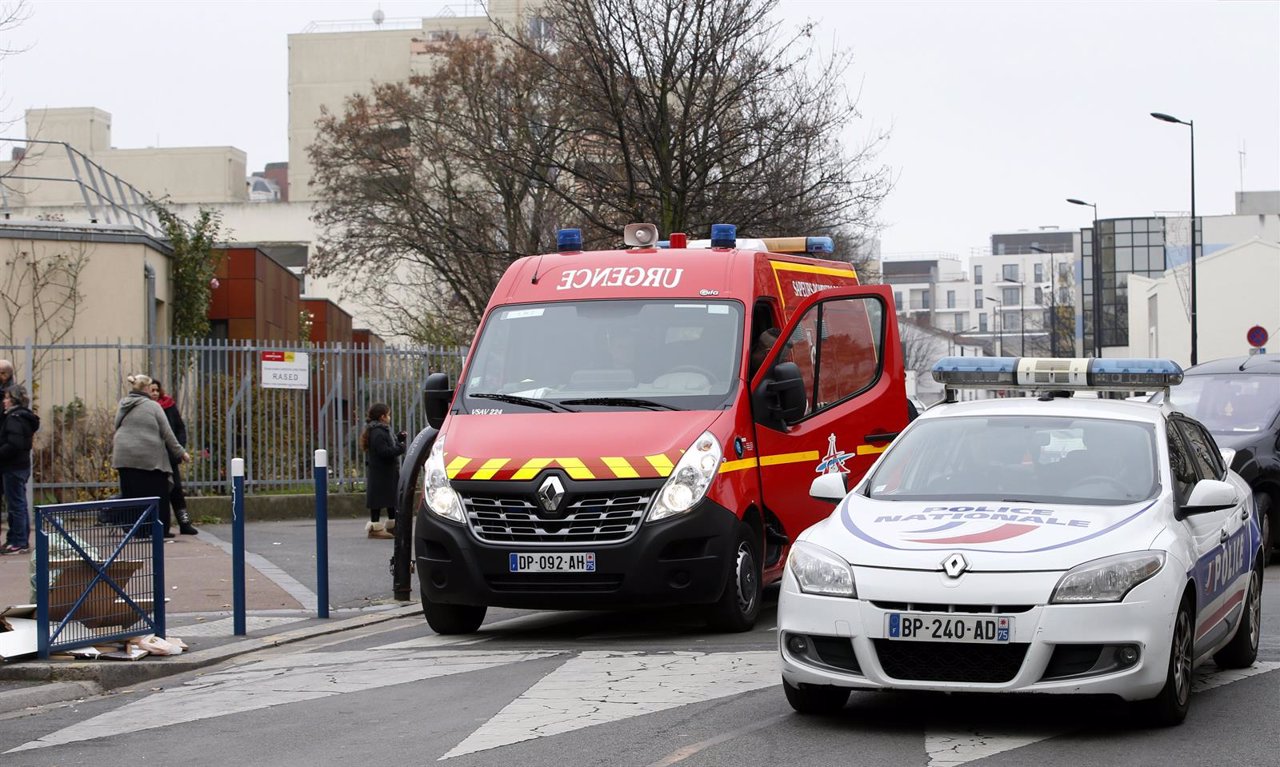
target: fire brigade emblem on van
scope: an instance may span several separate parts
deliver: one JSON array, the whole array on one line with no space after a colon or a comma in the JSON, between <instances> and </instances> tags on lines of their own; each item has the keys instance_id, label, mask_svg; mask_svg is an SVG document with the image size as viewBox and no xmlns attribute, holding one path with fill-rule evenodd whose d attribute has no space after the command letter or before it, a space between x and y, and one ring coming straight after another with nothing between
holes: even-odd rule
<instances>
[{"instance_id":1,"label":"fire brigade emblem on van","mask_svg":"<svg viewBox=\"0 0 1280 767\"><path fill-rule=\"evenodd\" d=\"M557 476L549 476L543 482L536 493L540 503L545 510L552 513L556 512L564 496L564 487Z\"/></svg>"}]
</instances>

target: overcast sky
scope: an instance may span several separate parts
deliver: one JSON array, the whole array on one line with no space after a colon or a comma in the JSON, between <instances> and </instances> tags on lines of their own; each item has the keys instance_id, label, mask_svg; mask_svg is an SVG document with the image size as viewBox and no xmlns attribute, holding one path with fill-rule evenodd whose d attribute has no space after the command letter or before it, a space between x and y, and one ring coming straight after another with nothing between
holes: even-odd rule
<instances>
[{"instance_id":1,"label":"overcast sky","mask_svg":"<svg viewBox=\"0 0 1280 767\"><path fill-rule=\"evenodd\" d=\"M892 136L880 159L892 169L898 183L882 209L884 253L943 251L964 255L988 245L991 232L1088 225L1090 210L1064 203L1066 196L1094 201L1103 217L1187 210L1190 203L1188 129L1158 122L1147 115L1157 110L1196 121L1197 213L1231 213L1234 192L1241 188L1241 153L1244 149L1243 189L1280 189L1280 2L990 2L886 3L845 0L781 0L783 24L816 21L815 43L851 50L850 91L859 92L864 124L851 126L851 141L864 129L890 129ZM16 119L29 107L97 106L113 115L113 144L118 147L231 145L247 151L250 171L287 158L287 37L314 20L367 19L379 5L389 18L438 15L444 2L176 0L149 2L29 0L30 17L1 47L27 47L0 67L3 118Z\"/></svg>"}]
</instances>

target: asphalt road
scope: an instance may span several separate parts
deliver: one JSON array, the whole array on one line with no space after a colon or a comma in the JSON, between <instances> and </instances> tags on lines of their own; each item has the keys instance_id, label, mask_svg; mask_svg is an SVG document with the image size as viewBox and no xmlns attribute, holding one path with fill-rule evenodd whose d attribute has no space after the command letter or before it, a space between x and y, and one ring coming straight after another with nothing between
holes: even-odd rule
<instances>
[{"instance_id":1,"label":"asphalt road","mask_svg":"<svg viewBox=\"0 0 1280 767\"><path fill-rule=\"evenodd\" d=\"M793 714L781 693L774 644L774 611L771 604L754 632L732 635L706 633L694 612L607 614L496 611L479 635L438 638L417 617L258 653L236 663L111 696L0 718L0 763L4 765L134 765L154 763L299 765L425 763L562 767L566 765L909 765L913 767L1133 765L1280 765L1280 566L1271 567L1264 592L1263 646L1257 666L1246 672L1219 673L1211 663L1200 671L1189 720L1177 729L1146 729L1123 704L1104 700L857 692L837 717L806 717Z\"/></svg>"}]
</instances>

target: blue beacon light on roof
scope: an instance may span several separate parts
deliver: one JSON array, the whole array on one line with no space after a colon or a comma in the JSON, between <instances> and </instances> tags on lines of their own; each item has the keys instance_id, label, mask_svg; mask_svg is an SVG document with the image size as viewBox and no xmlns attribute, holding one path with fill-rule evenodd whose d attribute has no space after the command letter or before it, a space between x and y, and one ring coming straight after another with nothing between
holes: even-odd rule
<instances>
[{"instance_id":1,"label":"blue beacon light on roof","mask_svg":"<svg viewBox=\"0 0 1280 767\"><path fill-rule=\"evenodd\" d=\"M711 229L710 246L713 248L732 248L736 247L736 225L730 224L712 224Z\"/></svg>"},{"instance_id":2,"label":"blue beacon light on roof","mask_svg":"<svg viewBox=\"0 0 1280 767\"><path fill-rule=\"evenodd\" d=\"M562 229L557 231L557 250L561 252L566 252L581 251L582 247L582 239L581 230L576 228Z\"/></svg>"}]
</instances>

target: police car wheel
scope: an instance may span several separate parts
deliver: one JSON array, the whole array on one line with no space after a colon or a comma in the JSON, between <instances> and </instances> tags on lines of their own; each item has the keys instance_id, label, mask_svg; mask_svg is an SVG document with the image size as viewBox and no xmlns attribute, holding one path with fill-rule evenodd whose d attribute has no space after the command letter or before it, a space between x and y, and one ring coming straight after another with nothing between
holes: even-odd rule
<instances>
[{"instance_id":1,"label":"police car wheel","mask_svg":"<svg viewBox=\"0 0 1280 767\"><path fill-rule=\"evenodd\" d=\"M1189 709L1192 680L1193 650L1193 627L1192 604L1190 599L1183 599L1174 622L1166 683L1156 697L1142 703L1150 723L1156 726L1173 726L1183 723Z\"/></svg>"},{"instance_id":2,"label":"police car wheel","mask_svg":"<svg viewBox=\"0 0 1280 767\"><path fill-rule=\"evenodd\" d=\"M751 630L759 613L762 596L762 575L756 535L748 525L740 523L731 567L723 592L718 602L713 605L708 623L715 630L727 632L741 632Z\"/></svg>"},{"instance_id":3,"label":"police car wheel","mask_svg":"<svg viewBox=\"0 0 1280 767\"><path fill-rule=\"evenodd\" d=\"M1267 492L1258 492L1254 494L1256 510L1258 514L1261 531L1263 562L1264 567L1272 561L1272 552L1275 547L1276 543L1273 537L1276 526L1275 521L1280 514L1273 506L1272 498Z\"/></svg>"},{"instance_id":4,"label":"police car wheel","mask_svg":"<svg viewBox=\"0 0 1280 767\"><path fill-rule=\"evenodd\" d=\"M431 629L441 635L464 634L474 633L481 626L487 611L487 606L444 604L431 601L423 594L422 603L424 616Z\"/></svg>"},{"instance_id":5,"label":"police car wheel","mask_svg":"<svg viewBox=\"0 0 1280 767\"><path fill-rule=\"evenodd\" d=\"M850 693L850 689L833 686L803 684L794 686L783 680L784 691L788 702L796 712L803 714L831 714L842 710L847 703Z\"/></svg>"},{"instance_id":6,"label":"police car wheel","mask_svg":"<svg viewBox=\"0 0 1280 767\"><path fill-rule=\"evenodd\" d=\"M1252 572L1246 593L1242 620L1230 642L1214 655L1214 661L1220 667L1229 669L1249 667L1256 661L1260 638L1261 614L1261 594L1262 574L1260 566Z\"/></svg>"}]
</instances>

